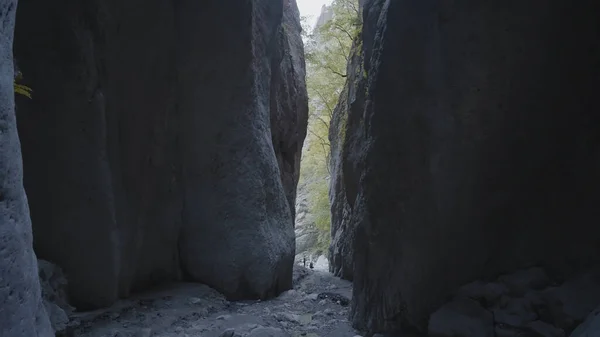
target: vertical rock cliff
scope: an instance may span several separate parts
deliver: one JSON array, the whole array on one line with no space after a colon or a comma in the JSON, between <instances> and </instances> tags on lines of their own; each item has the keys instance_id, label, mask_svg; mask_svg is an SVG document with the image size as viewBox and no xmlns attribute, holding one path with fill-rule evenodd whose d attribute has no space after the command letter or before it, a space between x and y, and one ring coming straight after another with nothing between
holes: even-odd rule
<instances>
[{"instance_id":1,"label":"vertical rock cliff","mask_svg":"<svg viewBox=\"0 0 600 337\"><path fill-rule=\"evenodd\" d=\"M28 204L23 185L23 176L21 152L16 123L13 84L14 73L12 48L17 0L0 0L0 7L0 306L0 335L6 337L30 336L35 337L51 337L53 333L42 302L36 257L32 244L33 238Z\"/></svg>"},{"instance_id":2,"label":"vertical rock cliff","mask_svg":"<svg viewBox=\"0 0 600 337\"><path fill-rule=\"evenodd\" d=\"M306 129L307 110L303 53L296 2L257 1L241 3L227 1L85 1L60 5L34 0L19 3L15 50L27 84L35 89L34 99L19 101L18 117L24 155L26 189L31 203L35 249L38 255L62 267L68 279L71 299L80 309L105 306L135 290L166 281L184 278L211 285L231 298L266 298L291 287L294 247L293 210L300 152Z\"/></svg>"},{"instance_id":3,"label":"vertical rock cliff","mask_svg":"<svg viewBox=\"0 0 600 337\"><path fill-rule=\"evenodd\" d=\"M362 46L364 58L365 98L348 93L353 85L348 85L333 125L334 150L332 195L334 227L333 261L338 269L353 264L354 289L351 319L356 327L372 332L424 331L429 316L460 284L533 265L543 266L559 279L600 258L597 202L600 185L600 111L595 92L600 84L597 3L592 1L540 3L536 1L512 1L496 3L364 0ZM354 249L337 254L349 241ZM354 72L349 81L355 83L361 75ZM352 255L351 264L342 260Z\"/></svg>"},{"instance_id":4,"label":"vertical rock cliff","mask_svg":"<svg viewBox=\"0 0 600 337\"><path fill-rule=\"evenodd\" d=\"M367 78L364 63L361 37L354 42L351 50L347 69L348 79L340 96L340 100L334 111L330 127L329 137L331 146L330 170L332 177L330 185L331 224L330 271L335 275L348 280L353 280L353 246L356 221L352 215L354 203L356 198L356 185L359 180L361 157L364 152L361 148L364 136L362 128L362 112L364 108Z\"/></svg>"},{"instance_id":5,"label":"vertical rock cliff","mask_svg":"<svg viewBox=\"0 0 600 337\"><path fill-rule=\"evenodd\" d=\"M276 37L278 45L272 58L271 73L272 78L271 85L271 124L272 140L281 174L281 178L293 217L295 214L297 185L298 185L302 148L307 131L308 115L308 99L305 80L306 76L306 67L304 57L304 48L301 36L302 28L300 22L300 14L295 1L284 1L283 20Z\"/></svg>"}]
</instances>

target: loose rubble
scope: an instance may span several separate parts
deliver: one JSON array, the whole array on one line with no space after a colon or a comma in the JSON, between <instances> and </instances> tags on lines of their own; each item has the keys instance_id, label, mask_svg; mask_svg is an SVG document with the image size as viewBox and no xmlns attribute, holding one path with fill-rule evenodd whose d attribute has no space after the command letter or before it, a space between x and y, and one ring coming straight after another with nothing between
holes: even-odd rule
<instances>
[{"instance_id":1,"label":"loose rubble","mask_svg":"<svg viewBox=\"0 0 600 337\"><path fill-rule=\"evenodd\" d=\"M77 337L185 337L189 336L216 337L295 337L299 336L314 337L352 337L358 335L347 320L351 295L351 283L337 278L327 272L315 271L301 267L295 267L294 274L295 287L276 298L266 301L253 301L229 302L221 294L204 285L183 283L174 285L118 302L115 306L105 310L83 313L72 313L69 330L63 335Z\"/></svg>"},{"instance_id":2,"label":"loose rubble","mask_svg":"<svg viewBox=\"0 0 600 337\"><path fill-rule=\"evenodd\" d=\"M444 305L431 315L428 331L430 337L516 337L520 336L531 337L583 337L600 336L600 295L600 269L594 269L578 275L560 284L552 280L542 268L534 267L498 277L497 281L488 283L477 281L463 286L455 295L452 301Z\"/></svg>"}]
</instances>

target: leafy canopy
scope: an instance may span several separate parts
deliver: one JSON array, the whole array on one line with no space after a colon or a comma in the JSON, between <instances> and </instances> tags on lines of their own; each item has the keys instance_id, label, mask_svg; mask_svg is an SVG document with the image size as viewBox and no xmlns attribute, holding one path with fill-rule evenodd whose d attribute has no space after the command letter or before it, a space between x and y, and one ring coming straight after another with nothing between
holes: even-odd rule
<instances>
[{"instance_id":1,"label":"leafy canopy","mask_svg":"<svg viewBox=\"0 0 600 337\"><path fill-rule=\"evenodd\" d=\"M330 154L330 145L328 137L329 127L333 112L344 86L347 77L346 70L350 51L353 40L359 33L361 29L361 24L357 0L335 0L328 8L331 18L312 30L306 28L306 24L304 20L304 33L307 69L307 89L309 97L309 118L308 133L303 151L302 163L300 177L300 186L306 186L308 191L309 211L313 225L318 231L318 242L314 252L326 252L330 244L330 206L328 194L328 189L330 176L328 163Z\"/></svg>"}]
</instances>

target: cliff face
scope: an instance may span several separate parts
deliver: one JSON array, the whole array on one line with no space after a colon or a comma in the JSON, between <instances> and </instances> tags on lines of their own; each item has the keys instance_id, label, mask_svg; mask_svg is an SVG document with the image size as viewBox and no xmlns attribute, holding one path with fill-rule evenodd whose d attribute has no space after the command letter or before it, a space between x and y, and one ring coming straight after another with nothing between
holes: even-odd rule
<instances>
[{"instance_id":1,"label":"cliff face","mask_svg":"<svg viewBox=\"0 0 600 337\"><path fill-rule=\"evenodd\" d=\"M293 210L301 147L306 131L307 110L303 53L296 2L255 1L241 5L220 1L88 1L59 5L36 0L19 3L15 49L26 83L35 90L34 99L19 101L18 117L24 155L26 189L31 205L35 249L39 256L60 265L68 277L71 300L80 308L105 306L135 290L166 281L184 278L211 285L231 298L266 298L291 287L294 250Z\"/></svg>"},{"instance_id":2,"label":"cliff face","mask_svg":"<svg viewBox=\"0 0 600 337\"><path fill-rule=\"evenodd\" d=\"M12 48L17 0L1 0L0 5L0 306L0 335L8 337L30 336L35 337L51 337L53 333L42 301L36 257L32 245L32 232L28 204L23 185L22 157L15 116L13 83L14 73Z\"/></svg>"},{"instance_id":3,"label":"cliff face","mask_svg":"<svg viewBox=\"0 0 600 337\"><path fill-rule=\"evenodd\" d=\"M600 11L596 2L554 3L542 7L535 1L476 4L460 0L448 4L432 1L411 2L372 0L364 2L363 48L366 80L366 96L364 100L346 92L338 109L332 139L344 139L342 146L334 144L332 197L334 226L333 262L339 267L353 264L354 291L351 317L356 327L373 332L399 332L403 330L424 330L429 316L450 293L466 282L533 265L543 266L557 278L566 277L584 265L598 261L600 230L591 224L598 220L597 204L600 173L599 105L594 92L600 83L598 68L599 51L595 13ZM335 127L347 117L344 137L336 136ZM354 249L338 254L349 241ZM352 255L352 263L340 262ZM356 71L350 81L358 81ZM351 102L361 109L352 109Z\"/></svg>"},{"instance_id":4,"label":"cliff face","mask_svg":"<svg viewBox=\"0 0 600 337\"><path fill-rule=\"evenodd\" d=\"M307 131L308 115L308 99L305 80L306 76L306 67L304 57L304 48L301 33L300 14L295 1L284 2L283 22L277 33L277 47L272 58L271 105L271 120L272 140L280 170L281 178L288 202L293 216L295 215L297 185L299 178L301 153Z\"/></svg>"},{"instance_id":5,"label":"cliff face","mask_svg":"<svg viewBox=\"0 0 600 337\"><path fill-rule=\"evenodd\" d=\"M352 45L347 69L348 79L340 96L340 100L334 111L330 127L329 138L331 146L330 171L332 176L329 195L331 206L331 242L329 255L330 263L330 272L339 277L349 280L353 280L353 247L356 219L352 214L356 195L356 184L359 180L361 157L364 152L361 148L363 145L364 133L362 129L362 113L364 109L367 80L364 64L361 38Z\"/></svg>"}]
</instances>

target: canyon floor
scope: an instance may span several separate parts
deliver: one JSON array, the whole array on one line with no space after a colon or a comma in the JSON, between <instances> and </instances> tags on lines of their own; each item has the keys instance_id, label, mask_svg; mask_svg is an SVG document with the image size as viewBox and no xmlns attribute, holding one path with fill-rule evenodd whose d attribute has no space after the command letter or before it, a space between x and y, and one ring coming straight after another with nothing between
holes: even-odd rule
<instances>
[{"instance_id":1,"label":"canyon floor","mask_svg":"<svg viewBox=\"0 0 600 337\"><path fill-rule=\"evenodd\" d=\"M352 292L351 283L340 279L325 271L308 269L297 265L294 271L294 288L271 300L259 301L230 302L214 290L204 285L187 283L178 283L136 296L119 302L110 308L86 313L74 313L71 318L71 327L67 331L66 336L73 337L189 337L193 336L212 337L241 337L245 336L262 337L295 337L300 336L315 337L319 336L338 337L354 336L358 333L352 329L348 320L349 304Z\"/></svg>"}]
</instances>

